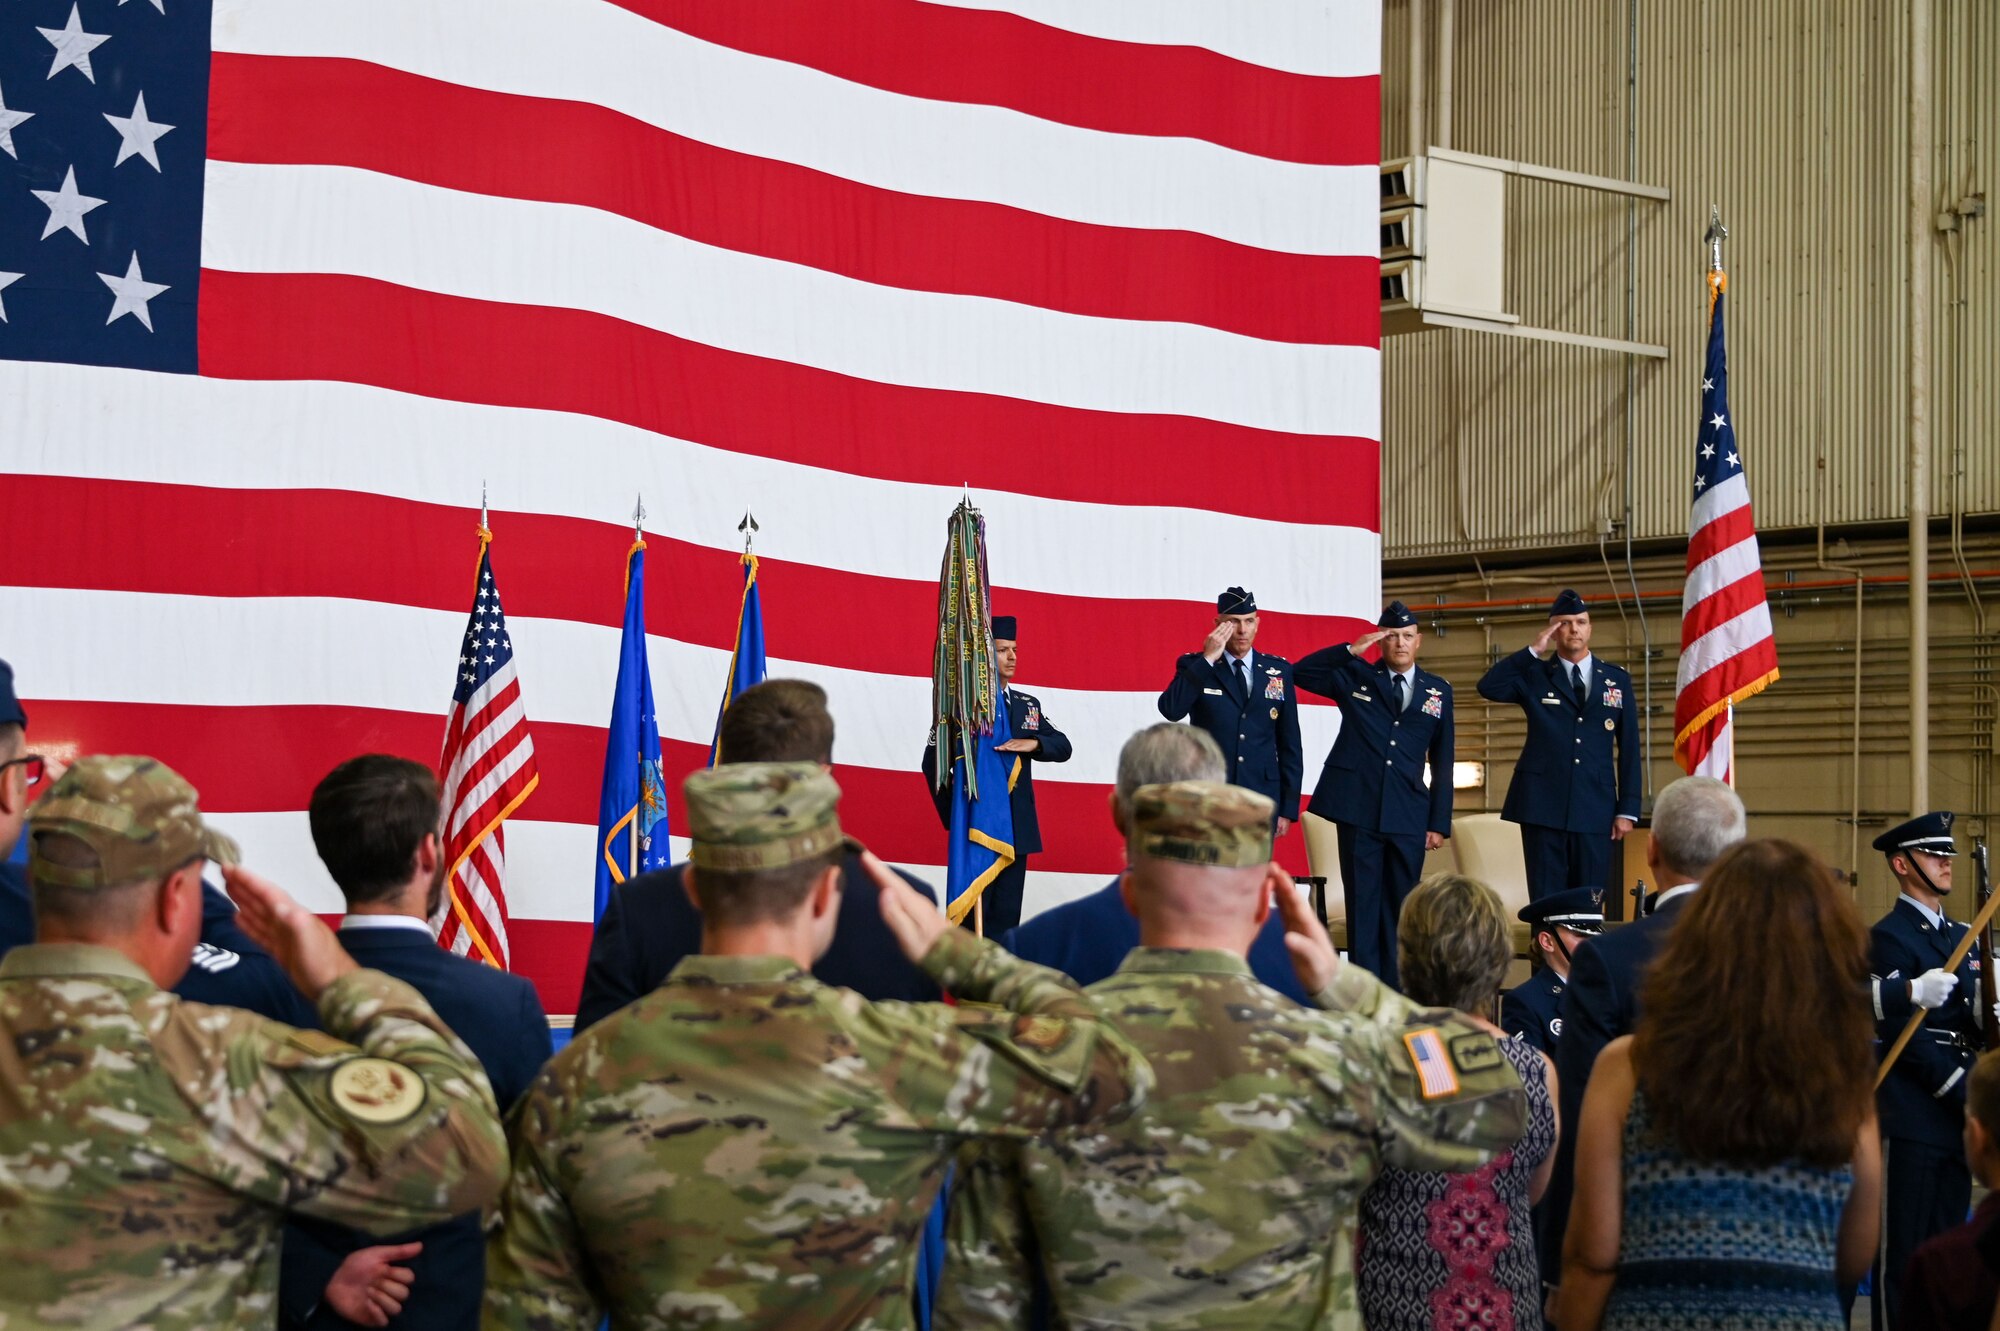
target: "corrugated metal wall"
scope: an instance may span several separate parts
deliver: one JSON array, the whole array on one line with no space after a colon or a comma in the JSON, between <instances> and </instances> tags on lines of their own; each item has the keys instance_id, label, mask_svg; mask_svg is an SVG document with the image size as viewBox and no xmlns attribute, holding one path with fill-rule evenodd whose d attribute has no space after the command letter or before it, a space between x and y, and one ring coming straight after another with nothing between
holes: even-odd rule
<instances>
[{"instance_id":1,"label":"corrugated metal wall","mask_svg":"<svg viewBox=\"0 0 2000 1331\"><path fill-rule=\"evenodd\" d=\"M1452 147L1668 187L1674 199L1662 204L1517 178L1509 183L1507 304L1526 324L1668 345L1669 360L1633 359L1617 354L1447 329L1385 341L1384 555L1387 559L1594 544L1624 512L1629 429L1636 540L1683 534L1705 311L1701 239L1713 201L1729 227L1731 393L1763 529L1899 520L1904 513L1908 7L1861 0L1640 0L1461 0L1457 6ZM1933 512L2000 513L2000 286L1990 216L1963 219L1933 247ZM1989 0L1932 0L1935 16L1934 137L1939 211L1989 190L2000 153L2000 16ZM1390 0L1385 22L1383 156L1407 154L1408 0ZM1628 69L1636 68L1635 115L1628 149ZM1427 23L1435 54L1438 0Z\"/></svg>"}]
</instances>

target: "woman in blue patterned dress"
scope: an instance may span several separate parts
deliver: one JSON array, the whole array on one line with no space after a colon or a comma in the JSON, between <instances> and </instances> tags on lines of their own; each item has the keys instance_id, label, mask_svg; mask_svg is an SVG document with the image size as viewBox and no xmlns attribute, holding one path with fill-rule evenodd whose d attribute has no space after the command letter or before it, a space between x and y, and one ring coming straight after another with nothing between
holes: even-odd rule
<instances>
[{"instance_id":1,"label":"woman in blue patterned dress","mask_svg":"<svg viewBox=\"0 0 2000 1331\"><path fill-rule=\"evenodd\" d=\"M1642 1331L1740 1327L1769 1331L1844 1331L1848 1322L1838 1288L1857 1282L1874 1254L1881 1197L1881 1164L1872 1090L1874 1065L1865 932L1852 903L1813 853L1788 841L1770 839L1741 843L1719 859L1680 918L1643 987L1636 1033L1607 1045L1591 1076L1578 1129L1575 1192L1565 1244L1558 1313L1560 1331Z\"/></svg>"},{"instance_id":2,"label":"woman in blue patterned dress","mask_svg":"<svg viewBox=\"0 0 2000 1331\"><path fill-rule=\"evenodd\" d=\"M1509 1039L1492 1020L1512 949L1509 919L1496 893L1476 880L1448 874L1425 879L1407 897L1398 920L1398 950L1402 987L1409 998L1427 1006L1457 1008L1499 1040L1502 1055L1516 1068L1528 1096L1529 1120L1521 1141L1478 1171L1466 1174L1385 1169L1362 1197L1356 1292L1368 1331L1539 1331L1544 1323L1530 1209L1548 1183L1557 1135L1555 1071L1547 1057L1525 1041Z\"/></svg>"}]
</instances>

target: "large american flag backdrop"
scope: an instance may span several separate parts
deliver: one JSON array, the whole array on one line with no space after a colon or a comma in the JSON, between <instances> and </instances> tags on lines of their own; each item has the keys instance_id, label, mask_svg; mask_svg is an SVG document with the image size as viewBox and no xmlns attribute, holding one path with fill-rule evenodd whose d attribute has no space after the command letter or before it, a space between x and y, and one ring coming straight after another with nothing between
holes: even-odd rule
<instances>
[{"instance_id":1,"label":"large american flag backdrop","mask_svg":"<svg viewBox=\"0 0 2000 1331\"><path fill-rule=\"evenodd\" d=\"M317 778L365 749L438 759L484 482L541 782L506 833L513 958L555 1012L571 1012L591 925L593 828L634 494L644 493L653 566L647 615L669 786L704 760L740 597L738 520L755 510L771 673L818 679L832 696L846 822L882 853L940 881L944 839L917 770L926 735L937 563L962 486L988 515L997 608L1022 622L1022 682L1075 741L1075 760L1038 774L1046 851L1033 861L1029 910L1095 888L1121 861L1103 806L1121 740L1148 721L1177 654L1198 647L1222 586L1249 585L1267 614L1261 646L1292 656L1359 632L1379 595L1378 0L845 0L12 0L0 17L0 412L0 655L16 664L39 750L151 752L185 772L252 861L329 913L340 909L300 812ZM1308 787L1337 725L1331 706L1308 708Z\"/></svg>"}]
</instances>

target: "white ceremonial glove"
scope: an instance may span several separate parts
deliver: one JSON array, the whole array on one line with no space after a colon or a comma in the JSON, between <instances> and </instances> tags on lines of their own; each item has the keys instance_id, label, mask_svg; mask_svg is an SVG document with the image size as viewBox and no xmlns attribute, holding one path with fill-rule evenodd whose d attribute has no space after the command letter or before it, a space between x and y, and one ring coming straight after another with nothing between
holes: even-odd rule
<instances>
[{"instance_id":1,"label":"white ceremonial glove","mask_svg":"<svg viewBox=\"0 0 2000 1331\"><path fill-rule=\"evenodd\" d=\"M1947 1000L1958 981L1958 977L1954 974L1940 969L1933 969L1922 974L1910 981L1910 998L1917 1006L1924 1009L1936 1009Z\"/></svg>"}]
</instances>

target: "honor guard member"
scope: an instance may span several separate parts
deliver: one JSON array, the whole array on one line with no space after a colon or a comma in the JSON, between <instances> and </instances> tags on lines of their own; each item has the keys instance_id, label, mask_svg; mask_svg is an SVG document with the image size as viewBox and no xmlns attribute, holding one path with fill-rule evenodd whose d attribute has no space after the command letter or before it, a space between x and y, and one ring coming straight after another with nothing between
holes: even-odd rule
<instances>
[{"instance_id":1,"label":"honor guard member","mask_svg":"<svg viewBox=\"0 0 2000 1331\"><path fill-rule=\"evenodd\" d=\"M356 965L324 924L275 887L238 868L226 871L248 932L280 959L316 1007L327 1034L297 1030L243 1011L181 1000L165 990L185 972L202 922L201 863L219 852L187 782L150 757L80 758L35 805L28 824L38 940L0 958L0 1206L9 1269L0 1281L0 1325L194 1331L272 1326L276 1318L280 1226L288 1212L388 1233L490 1206L506 1176L506 1141L481 1066L410 986Z\"/></svg>"},{"instance_id":2,"label":"honor guard member","mask_svg":"<svg viewBox=\"0 0 2000 1331\"><path fill-rule=\"evenodd\" d=\"M1505 1031L1553 1057L1562 1032L1561 1004L1576 947L1603 932L1602 890L1592 887L1555 893L1520 909L1516 916L1531 929L1530 955L1537 967L1525 982L1502 996L1500 1024Z\"/></svg>"},{"instance_id":3,"label":"honor guard member","mask_svg":"<svg viewBox=\"0 0 2000 1331\"><path fill-rule=\"evenodd\" d=\"M1174 678L1158 698L1159 712L1169 721L1187 720L1210 733L1224 754L1230 783L1254 790L1275 802L1274 832L1282 837L1297 819L1303 772L1303 756L1292 665L1282 657L1252 650L1260 622L1253 593L1233 586L1218 596L1216 618L1199 651L1178 657Z\"/></svg>"},{"instance_id":4,"label":"honor guard member","mask_svg":"<svg viewBox=\"0 0 2000 1331\"><path fill-rule=\"evenodd\" d=\"M1916 1247L1931 1236L1963 1222L1970 1203L1971 1181L1963 1146L1967 1074L1981 1046L1981 1027L1996 1015L1979 1013L1981 952L1976 944L1955 972L1956 983L1938 1006L1927 1010L1923 1022L1878 1089L1878 1114L1884 1141L1886 1209L1883 1233L1883 1264L1877 1275L1876 1327L1896 1327L1900 1279ZM1924 979L1943 966L1969 927L1946 917L1943 904L1953 884L1952 813L1939 811L1917 817L1876 837L1872 845L1886 856L1900 893L1889 914L1873 926L1869 942L1879 1040L1884 1054L1898 1038L1920 996L1899 980Z\"/></svg>"},{"instance_id":5,"label":"honor guard member","mask_svg":"<svg viewBox=\"0 0 2000 1331\"><path fill-rule=\"evenodd\" d=\"M1518 1141L1526 1121L1525 1093L1492 1037L1459 1013L1415 1008L1360 967L1342 963L1293 881L1270 863L1272 807L1266 797L1218 782L1179 782L1140 787L1131 797L1125 900L1141 921L1141 942L1115 974L1086 991L1150 1062L1158 1082L1147 1103L1126 1122L1066 1138L1000 1143L977 1154L952 1202L937 1328L1023 1324L1035 1267L1046 1277L1054 1326L1108 1328L1358 1327L1353 1270L1359 1198L1384 1166L1469 1172ZM1301 1009L1254 979L1245 955L1275 901L1285 923L1287 947L1314 1007Z\"/></svg>"},{"instance_id":6,"label":"honor guard member","mask_svg":"<svg viewBox=\"0 0 2000 1331\"><path fill-rule=\"evenodd\" d=\"M1422 636L1416 616L1398 599L1382 610L1375 633L1307 655L1294 669L1298 686L1338 702L1342 723L1308 808L1336 824L1351 960L1397 986L1397 927L1402 904L1421 875L1426 852L1441 846L1450 835L1455 718L1451 684L1415 663ZM1382 659L1370 665L1359 654L1380 642Z\"/></svg>"},{"instance_id":7,"label":"honor guard member","mask_svg":"<svg viewBox=\"0 0 2000 1331\"><path fill-rule=\"evenodd\" d=\"M1519 705L1527 715L1527 736L1503 805L1502 818L1520 825L1531 900L1570 888L1600 886L1612 880L1611 847L1636 825L1640 807L1641 769L1636 695L1628 672L1590 653L1591 623L1586 605L1574 590L1564 589L1550 606L1548 627L1527 647L1499 661L1479 680L1478 693L1489 701Z\"/></svg>"},{"instance_id":8,"label":"honor guard member","mask_svg":"<svg viewBox=\"0 0 2000 1331\"><path fill-rule=\"evenodd\" d=\"M815 980L808 971L838 923L844 848L835 780L816 763L725 764L689 775L683 788L692 843L685 881L703 910L703 953L683 960L659 988L582 1032L544 1068L512 1117L516 1170L489 1246L484 1326L492 1331L612 1326L909 1327L918 1235L959 1145L984 1138L1022 1138L1103 1125L1131 1114L1152 1084L1148 1066L1069 981L950 924L935 905L868 854L861 859L896 943L961 1004L873 1003Z\"/></svg>"},{"instance_id":9,"label":"honor guard member","mask_svg":"<svg viewBox=\"0 0 2000 1331\"><path fill-rule=\"evenodd\" d=\"M997 751L1011 756L1010 786L1015 858L982 893L982 922L986 935L997 939L1020 923L1028 856L1042 850L1033 782L1033 765L1038 762L1065 763L1072 755L1071 742L1047 717L1038 698L1011 686L1018 664L1018 641L1016 616L992 616L992 631L999 675L1008 712L1012 739L995 747ZM934 733L923 756L923 771L942 823L949 831L952 805L950 784L940 788L936 779L936 738ZM972 928L973 915L967 914L965 925Z\"/></svg>"}]
</instances>

